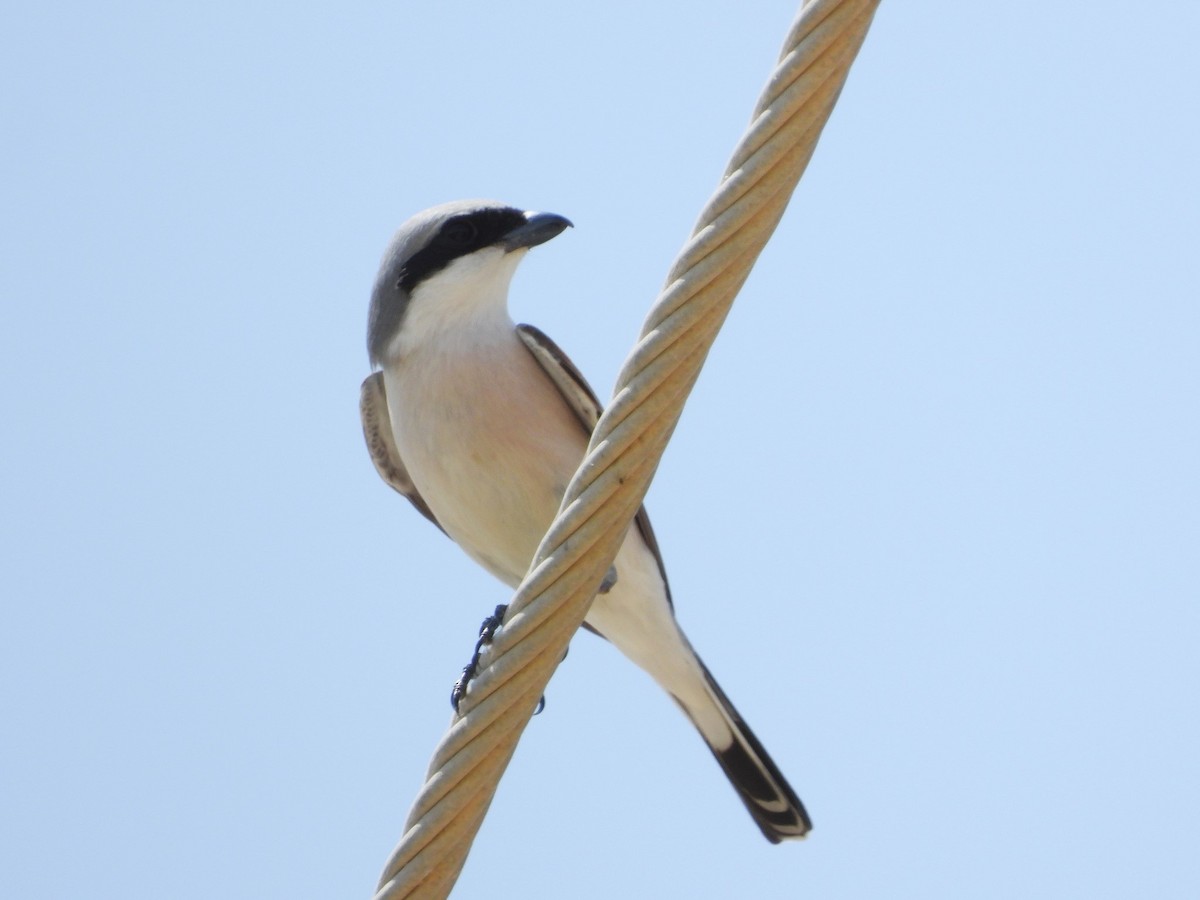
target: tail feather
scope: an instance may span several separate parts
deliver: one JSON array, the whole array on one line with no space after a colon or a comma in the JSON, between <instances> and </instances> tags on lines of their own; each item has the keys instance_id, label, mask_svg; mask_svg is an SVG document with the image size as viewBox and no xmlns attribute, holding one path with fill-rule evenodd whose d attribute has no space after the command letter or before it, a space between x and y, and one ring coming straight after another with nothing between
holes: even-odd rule
<instances>
[{"instance_id":1,"label":"tail feather","mask_svg":"<svg viewBox=\"0 0 1200 900\"><path fill-rule=\"evenodd\" d=\"M772 843L805 837L813 825L803 805L772 759L702 662L700 663L709 688L733 736L732 742L723 748L697 725L709 748L764 836Z\"/></svg>"}]
</instances>

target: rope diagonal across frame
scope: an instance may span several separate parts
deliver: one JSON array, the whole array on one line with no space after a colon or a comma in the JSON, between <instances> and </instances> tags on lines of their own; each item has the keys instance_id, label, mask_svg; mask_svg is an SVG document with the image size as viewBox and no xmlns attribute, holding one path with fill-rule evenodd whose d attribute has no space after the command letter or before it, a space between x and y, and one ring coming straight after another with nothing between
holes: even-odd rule
<instances>
[{"instance_id":1,"label":"rope diagonal across frame","mask_svg":"<svg viewBox=\"0 0 1200 900\"><path fill-rule=\"evenodd\" d=\"M614 394L593 434L585 458L568 487L559 512L537 552L446 736L436 749L427 778L409 814L405 833L385 866L374 900L441 900L449 895L521 733L586 612L643 498L713 341L750 269L773 232L813 152L871 22L879 0L805 0L786 39L781 56L719 186L667 277L664 289L650 311L639 340L619 374Z\"/></svg>"}]
</instances>

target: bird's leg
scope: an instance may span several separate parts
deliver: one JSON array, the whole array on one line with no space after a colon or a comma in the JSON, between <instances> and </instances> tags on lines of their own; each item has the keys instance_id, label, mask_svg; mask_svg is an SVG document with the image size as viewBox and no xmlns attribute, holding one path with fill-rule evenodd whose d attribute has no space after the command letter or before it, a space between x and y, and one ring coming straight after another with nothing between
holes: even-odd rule
<instances>
[{"instance_id":1,"label":"bird's leg","mask_svg":"<svg viewBox=\"0 0 1200 900\"><path fill-rule=\"evenodd\" d=\"M451 700L453 709L458 712L461 701L465 695L469 684L477 672L483 647L491 642L495 634L501 625L507 608L506 603L497 606L493 614L485 618L481 624L478 637L471 659L456 682L452 690Z\"/></svg>"},{"instance_id":2,"label":"bird's leg","mask_svg":"<svg viewBox=\"0 0 1200 900\"><path fill-rule=\"evenodd\" d=\"M481 624L478 637L472 657L452 689L451 701L453 709L457 714L461 701L465 696L470 682L477 673L483 648L490 643L501 626L508 607L507 604L499 604L493 614L485 618ZM544 695L539 699L534 715L539 714L545 707Z\"/></svg>"},{"instance_id":3,"label":"bird's leg","mask_svg":"<svg viewBox=\"0 0 1200 900\"><path fill-rule=\"evenodd\" d=\"M607 594L618 581L618 574L615 565L609 567L609 569L606 574L599 587L598 594Z\"/></svg>"}]
</instances>

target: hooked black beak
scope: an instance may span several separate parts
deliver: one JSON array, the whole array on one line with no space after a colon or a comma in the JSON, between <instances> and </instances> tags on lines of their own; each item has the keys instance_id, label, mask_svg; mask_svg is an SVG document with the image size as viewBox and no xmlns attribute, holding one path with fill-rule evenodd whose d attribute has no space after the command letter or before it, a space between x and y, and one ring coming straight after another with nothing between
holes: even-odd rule
<instances>
[{"instance_id":1,"label":"hooked black beak","mask_svg":"<svg viewBox=\"0 0 1200 900\"><path fill-rule=\"evenodd\" d=\"M508 253L518 249L526 249L547 242L561 233L568 227L573 227L571 222L563 216L551 213L526 212L525 217L526 221L505 234L500 243Z\"/></svg>"}]
</instances>

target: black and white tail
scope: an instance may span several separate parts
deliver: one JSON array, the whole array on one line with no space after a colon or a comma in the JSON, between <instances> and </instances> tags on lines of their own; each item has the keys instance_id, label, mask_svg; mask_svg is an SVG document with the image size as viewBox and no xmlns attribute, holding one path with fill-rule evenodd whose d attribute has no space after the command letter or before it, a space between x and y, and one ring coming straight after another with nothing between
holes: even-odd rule
<instances>
[{"instance_id":1,"label":"black and white tail","mask_svg":"<svg viewBox=\"0 0 1200 900\"><path fill-rule=\"evenodd\" d=\"M679 703L696 726L749 812L766 838L773 843L805 837L812 825L805 808L772 759L702 662L697 658L703 671L714 705L719 711L733 740L726 745L729 735L711 733L701 723L701 717L691 714L686 705Z\"/></svg>"}]
</instances>

